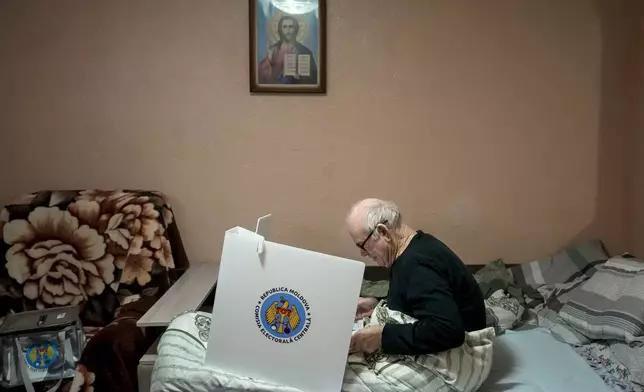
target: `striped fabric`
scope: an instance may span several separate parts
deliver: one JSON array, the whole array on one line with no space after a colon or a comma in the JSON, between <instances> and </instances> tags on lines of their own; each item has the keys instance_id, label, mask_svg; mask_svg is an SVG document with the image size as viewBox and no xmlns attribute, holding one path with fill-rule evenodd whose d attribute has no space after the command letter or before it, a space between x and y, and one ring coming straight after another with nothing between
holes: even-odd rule
<instances>
[{"instance_id":1,"label":"striped fabric","mask_svg":"<svg viewBox=\"0 0 644 392\"><path fill-rule=\"evenodd\" d=\"M342 392L371 392L380 391L389 392L410 391L428 392L443 391L472 392L477 390L489 374L492 362L492 339L494 335L493 327L467 334L464 345L459 348L435 355L424 355L415 357L374 355L351 355L346 368ZM199 312L191 312L179 316L171 323L161 339L158 348L158 357L154 367L151 383L151 392L175 392L179 390L189 390L193 392L209 392L218 391L297 392L297 389L274 385L247 377L241 377L203 366L207 344L210 314ZM394 323L415 322L413 318L388 310L382 302L371 317L371 324L386 322Z\"/></svg>"},{"instance_id":2,"label":"striped fabric","mask_svg":"<svg viewBox=\"0 0 644 392\"><path fill-rule=\"evenodd\" d=\"M553 337L557 340L573 346L579 346L591 343L589 339L580 333L571 326L559 318L558 314L554 311L548 308L543 308L539 310L529 309L528 308L525 322L514 330L518 331L522 331L540 328L548 329Z\"/></svg>"},{"instance_id":3,"label":"striped fabric","mask_svg":"<svg viewBox=\"0 0 644 392\"><path fill-rule=\"evenodd\" d=\"M489 375L492 363L492 340L495 335L494 328L487 328L483 330L466 333L465 342L461 347L436 354L415 356L388 356L381 353L376 353L371 355L355 354L349 356L343 391L348 392L379 391L450 391L467 392L476 391ZM414 323L415 319L399 312L387 309L385 301L381 301L370 318L365 320L365 325L376 325Z\"/></svg>"},{"instance_id":4,"label":"striped fabric","mask_svg":"<svg viewBox=\"0 0 644 392\"><path fill-rule=\"evenodd\" d=\"M609 257L605 251L602 243L598 240L592 240L575 247L571 247L550 257L519 265L510 269L517 283L522 284L526 284L533 287L540 287L545 285L567 284L579 279L592 276L596 270L596 266L605 262Z\"/></svg>"},{"instance_id":5,"label":"striped fabric","mask_svg":"<svg viewBox=\"0 0 644 392\"><path fill-rule=\"evenodd\" d=\"M612 340L623 341L627 343L644 342L644 262L637 259L618 256L610 259L603 265L599 267L594 276L577 288L569 293L569 299L559 313L559 317L584 335L591 339Z\"/></svg>"},{"instance_id":6,"label":"striped fabric","mask_svg":"<svg viewBox=\"0 0 644 392\"><path fill-rule=\"evenodd\" d=\"M289 392L301 392L297 389L271 384L247 377L238 376L204 366L204 362L209 334L211 314L202 312L189 312L179 316L172 321L160 340L157 350L158 354L152 374L150 392L165 392L188 391L194 392L241 391L268 392L280 391Z\"/></svg>"}]
</instances>

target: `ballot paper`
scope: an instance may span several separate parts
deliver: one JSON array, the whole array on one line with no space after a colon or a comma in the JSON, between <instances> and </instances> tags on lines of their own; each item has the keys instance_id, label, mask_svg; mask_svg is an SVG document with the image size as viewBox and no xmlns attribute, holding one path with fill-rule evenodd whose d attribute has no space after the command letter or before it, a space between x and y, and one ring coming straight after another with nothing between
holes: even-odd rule
<instances>
[{"instance_id":1,"label":"ballot paper","mask_svg":"<svg viewBox=\"0 0 644 392\"><path fill-rule=\"evenodd\" d=\"M360 329L364 327L364 322L362 319L355 322L353 327L352 334L356 332Z\"/></svg>"}]
</instances>

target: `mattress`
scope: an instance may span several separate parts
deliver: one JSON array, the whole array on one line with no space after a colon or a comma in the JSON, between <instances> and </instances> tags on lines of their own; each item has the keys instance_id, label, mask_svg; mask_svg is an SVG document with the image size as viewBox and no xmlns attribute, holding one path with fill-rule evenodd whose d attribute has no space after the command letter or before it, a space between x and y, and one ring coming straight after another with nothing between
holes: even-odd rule
<instances>
[{"instance_id":1,"label":"mattress","mask_svg":"<svg viewBox=\"0 0 644 392\"><path fill-rule=\"evenodd\" d=\"M491 373L478 392L494 392L498 391L513 392L569 392L573 391L596 392L613 392L604 382L570 346L554 339L548 330L538 328L533 330L519 331L508 331L494 341L494 357Z\"/></svg>"}]
</instances>

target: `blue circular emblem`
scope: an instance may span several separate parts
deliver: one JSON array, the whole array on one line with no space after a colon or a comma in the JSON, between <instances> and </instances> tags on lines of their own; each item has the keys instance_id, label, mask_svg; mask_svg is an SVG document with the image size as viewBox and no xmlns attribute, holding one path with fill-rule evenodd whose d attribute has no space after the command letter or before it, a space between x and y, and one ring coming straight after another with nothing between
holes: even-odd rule
<instances>
[{"instance_id":1,"label":"blue circular emblem","mask_svg":"<svg viewBox=\"0 0 644 392\"><path fill-rule=\"evenodd\" d=\"M283 287L276 287L268 290L261 295L260 299L255 307L255 321L262 334L268 339L278 343L294 343L298 341L308 332L311 323L310 306L306 299L296 290Z\"/></svg>"},{"instance_id":2,"label":"blue circular emblem","mask_svg":"<svg viewBox=\"0 0 644 392\"><path fill-rule=\"evenodd\" d=\"M52 366L58 358L59 354L59 349L58 344L52 341L47 340L29 345L26 350L25 359L27 365L36 370L45 370Z\"/></svg>"}]
</instances>

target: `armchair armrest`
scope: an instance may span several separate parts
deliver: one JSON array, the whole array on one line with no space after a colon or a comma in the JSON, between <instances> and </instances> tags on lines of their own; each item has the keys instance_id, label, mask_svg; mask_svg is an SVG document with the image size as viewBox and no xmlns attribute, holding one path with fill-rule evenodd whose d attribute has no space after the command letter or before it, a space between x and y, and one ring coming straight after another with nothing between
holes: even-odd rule
<instances>
[{"instance_id":1,"label":"armchair armrest","mask_svg":"<svg viewBox=\"0 0 644 392\"><path fill-rule=\"evenodd\" d=\"M183 312L198 310L208 295L215 286L217 281L219 269L219 263L196 263L193 264L137 322L137 326L142 327L163 327L168 326L171 320L177 315Z\"/></svg>"}]
</instances>

